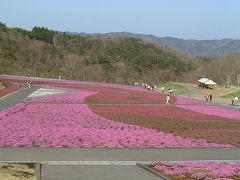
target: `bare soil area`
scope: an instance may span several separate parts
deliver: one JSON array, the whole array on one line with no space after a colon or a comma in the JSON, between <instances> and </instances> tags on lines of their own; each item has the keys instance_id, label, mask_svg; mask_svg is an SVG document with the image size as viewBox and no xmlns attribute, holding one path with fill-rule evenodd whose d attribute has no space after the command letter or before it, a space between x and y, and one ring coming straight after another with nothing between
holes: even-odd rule
<instances>
[{"instance_id":1,"label":"bare soil area","mask_svg":"<svg viewBox=\"0 0 240 180\"><path fill-rule=\"evenodd\" d=\"M24 164L6 163L0 163L0 179L3 180L36 180L36 172L34 164Z\"/></svg>"},{"instance_id":2,"label":"bare soil area","mask_svg":"<svg viewBox=\"0 0 240 180\"><path fill-rule=\"evenodd\" d=\"M2 83L1 81L0 84L0 90L6 89L5 88L5 87Z\"/></svg>"}]
</instances>

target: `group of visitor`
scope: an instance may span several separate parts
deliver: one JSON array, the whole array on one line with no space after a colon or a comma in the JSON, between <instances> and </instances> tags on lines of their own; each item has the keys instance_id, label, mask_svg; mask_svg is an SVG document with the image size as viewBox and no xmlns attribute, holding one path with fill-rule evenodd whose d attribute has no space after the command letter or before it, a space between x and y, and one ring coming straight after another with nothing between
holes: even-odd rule
<instances>
[{"instance_id":1,"label":"group of visitor","mask_svg":"<svg viewBox=\"0 0 240 180\"><path fill-rule=\"evenodd\" d=\"M165 87L163 86L158 89L156 85L154 86L152 86L146 83L142 83L141 86L139 83L135 82L134 84L135 86L139 86L146 89L155 91L159 92L163 92L164 94L165 90ZM166 103L165 103L166 105L170 104L170 94L171 96L174 92L174 89L168 88L167 93L168 93L166 97Z\"/></svg>"},{"instance_id":2,"label":"group of visitor","mask_svg":"<svg viewBox=\"0 0 240 180\"><path fill-rule=\"evenodd\" d=\"M157 91L157 86L155 85L153 86L146 83L142 83L141 86L143 88L150 90ZM139 83L135 83L135 86L139 86Z\"/></svg>"},{"instance_id":3,"label":"group of visitor","mask_svg":"<svg viewBox=\"0 0 240 180\"><path fill-rule=\"evenodd\" d=\"M206 102L212 102L213 96L212 94L206 94L205 99ZM236 95L234 98L234 95L231 99L231 103L232 105L236 105L239 99Z\"/></svg>"},{"instance_id":4,"label":"group of visitor","mask_svg":"<svg viewBox=\"0 0 240 180\"><path fill-rule=\"evenodd\" d=\"M174 93L174 89L168 88L167 92L169 93L167 94L171 94L170 95ZM163 86L159 88L160 93L161 92L165 92L165 87Z\"/></svg>"},{"instance_id":5,"label":"group of visitor","mask_svg":"<svg viewBox=\"0 0 240 180\"><path fill-rule=\"evenodd\" d=\"M212 94L206 94L205 99L206 102L212 102L213 96Z\"/></svg>"},{"instance_id":6,"label":"group of visitor","mask_svg":"<svg viewBox=\"0 0 240 180\"><path fill-rule=\"evenodd\" d=\"M207 85L203 83L199 83L198 86L199 88L204 89L208 89L208 85Z\"/></svg>"},{"instance_id":7,"label":"group of visitor","mask_svg":"<svg viewBox=\"0 0 240 180\"><path fill-rule=\"evenodd\" d=\"M27 84L30 88L32 85L32 81L27 81Z\"/></svg>"}]
</instances>

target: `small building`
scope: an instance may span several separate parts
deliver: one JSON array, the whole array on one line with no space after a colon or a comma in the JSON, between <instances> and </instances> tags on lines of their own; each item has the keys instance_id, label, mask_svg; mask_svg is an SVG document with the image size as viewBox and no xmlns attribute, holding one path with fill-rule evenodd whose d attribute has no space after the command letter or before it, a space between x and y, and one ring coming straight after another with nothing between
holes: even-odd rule
<instances>
[{"instance_id":1,"label":"small building","mask_svg":"<svg viewBox=\"0 0 240 180\"><path fill-rule=\"evenodd\" d=\"M205 88L215 89L217 84L212 80L211 80L207 78L202 78L198 80L198 85L199 87L204 89Z\"/></svg>"},{"instance_id":2,"label":"small building","mask_svg":"<svg viewBox=\"0 0 240 180\"><path fill-rule=\"evenodd\" d=\"M211 80L210 80L205 83L207 86L207 88L214 89L215 89L217 84L213 81Z\"/></svg>"}]
</instances>

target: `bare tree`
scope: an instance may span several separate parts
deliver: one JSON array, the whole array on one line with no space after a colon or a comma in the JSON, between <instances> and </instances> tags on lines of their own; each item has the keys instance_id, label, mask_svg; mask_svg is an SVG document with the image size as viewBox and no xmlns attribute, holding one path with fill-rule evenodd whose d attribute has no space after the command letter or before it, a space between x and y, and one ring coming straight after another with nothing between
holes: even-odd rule
<instances>
[{"instance_id":1,"label":"bare tree","mask_svg":"<svg viewBox=\"0 0 240 180\"><path fill-rule=\"evenodd\" d=\"M237 77L237 86L240 86L240 74L238 74Z\"/></svg>"},{"instance_id":2,"label":"bare tree","mask_svg":"<svg viewBox=\"0 0 240 180\"><path fill-rule=\"evenodd\" d=\"M231 77L229 73L227 76L227 79L224 85L226 87L230 87L232 84Z\"/></svg>"}]
</instances>

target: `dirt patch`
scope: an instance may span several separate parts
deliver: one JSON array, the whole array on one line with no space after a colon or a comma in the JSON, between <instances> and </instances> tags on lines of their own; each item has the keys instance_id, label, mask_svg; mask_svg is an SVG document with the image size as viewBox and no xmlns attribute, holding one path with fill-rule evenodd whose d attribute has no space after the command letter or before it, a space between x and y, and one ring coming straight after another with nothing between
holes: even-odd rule
<instances>
[{"instance_id":1,"label":"dirt patch","mask_svg":"<svg viewBox=\"0 0 240 180\"><path fill-rule=\"evenodd\" d=\"M24 164L6 163L0 163L0 179L3 180L35 180L37 179L36 174L36 170L34 164Z\"/></svg>"},{"instance_id":2,"label":"dirt patch","mask_svg":"<svg viewBox=\"0 0 240 180\"><path fill-rule=\"evenodd\" d=\"M0 90L6 89L5 88L5 87L1 81L0 83Z\"/></svg>"}]
</instances>

